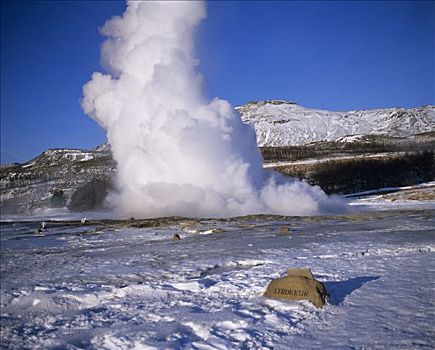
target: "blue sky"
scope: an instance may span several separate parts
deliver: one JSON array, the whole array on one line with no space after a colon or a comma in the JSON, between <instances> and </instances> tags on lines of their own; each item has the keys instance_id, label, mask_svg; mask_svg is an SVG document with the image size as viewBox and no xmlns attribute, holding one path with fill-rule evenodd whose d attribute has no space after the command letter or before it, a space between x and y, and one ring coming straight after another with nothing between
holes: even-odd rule
<instances>
[{"instance_id":1,"label":"blue sky","mask_svg":"<svg viewBox=\"0 0 435 350\"><path fill-rule=\"evenodd\" d=\"M206 96L225 98L235 106L251 100L270 99L284 99L294 101L308 107L341 110L386 107L412 107L434 103L435 61L435 1L362 1L308 1L284 2L217 1L208 3L208 16L199 29L197 40L197 55L201 61L198 70L205 76ZM123 12L126 4L116 1L1 1L1 162L26 161L48 148L65 147L91 148L105 141L105 132L80 110L81 87L95 70L100 70L99 47L103 39L97 29L110 17Z\"/></svg>"}]
</instances>

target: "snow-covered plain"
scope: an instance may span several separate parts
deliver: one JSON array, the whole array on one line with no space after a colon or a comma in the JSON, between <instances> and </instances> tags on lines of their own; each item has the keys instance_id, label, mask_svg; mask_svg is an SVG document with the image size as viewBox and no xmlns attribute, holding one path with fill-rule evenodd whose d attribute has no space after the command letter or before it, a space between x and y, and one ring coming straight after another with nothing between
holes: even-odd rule
<instances>
[{"instance_id":1,"label":"snow-covered plain","mask_svg":"<svg viewBox=\"0 0 435 350\"><path fill-rule=\"evenodd\" d=\"M45 232L35 233L39 221L1 222L1 314L2 348L103 349L236 349L299 349L392 349L435 348L433 321L435 314L435 295L433 278L435 274L435 239L434 209L374 211L348 216L322 217L297 217L255 216L223 220L166 219L131 222L125 221L90 220L83 226L77 221L49 221ZM323 309L317 309L308 302L290 302L266 299L262 295L271 279L281 276L291 267L309 267L320 281L324 282L330 295L328 303ZM282 226L290 227L290 234L279 233ZM181 241L171 240L175 232L181 235Z\"/></svg>"}]
</instances>

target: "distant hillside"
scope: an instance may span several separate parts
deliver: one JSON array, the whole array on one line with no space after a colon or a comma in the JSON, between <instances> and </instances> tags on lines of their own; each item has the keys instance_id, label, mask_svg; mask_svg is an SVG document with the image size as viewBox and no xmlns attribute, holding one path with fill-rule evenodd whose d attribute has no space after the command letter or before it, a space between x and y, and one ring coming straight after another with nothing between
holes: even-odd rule
<instances>
[{"instance_id":1,"label":"distant hillside","mask_svg":"<svg viewBox=\"0 0 435 350\"><path fill-rule=\"evenodd\" d=\"M435 131L435 106L426 106L410 109L394 108L338 112L305 108L295 103L276 100L251 102L237 108L245 122L253 123L257 136L257 142L260 147L266 146L275 147L302 145L309 143L321 141L332 141L352 135L383 135L395 137L407 137L417 134ZM353 141L351 137L344 140L344 142Z\"/></svg>"},{"instance_id":2,"label":"distant hillside","mask_svg":"<svg viewBox=\"0 0 435 350\"><path fill-rule=\"evenodd\" d=\"M434 154L435 144L434 106L429 106L407 110L393 109L353 112L334 112L310 110L289 102L277 101L265 101L247 104L239 108L244 120L254 122L266 167L320 186L329 193L350 193L383 187L409 185L435 180ZM15 213L29 213L38 208L51 207L67 207L73 211L87 211L101 208L106 194L109 189L116 170L116 165L111 155L110 146L106 143L93 150L69 149L49 149L36 158L21 164L3 165L0 169L0 208L2 214Z\"/></svg>"},{"instance_id":3,"label":"distant hillside","mask_svg":"<svg viewBox=\"0 0 435 350\"><path fill-rule=\"evenodd\" d=\"M115 171L116 166L111 156L110 148L106 147L99 147L95 150L65 149L49 149L37 157L25 163L7 166L0 168L0 178L1 210L2 214L13 213L25 213L41 207L59 207L68 206L70 209L80 211L94 209L101 205Z\"/></svg>"}]
</instances>

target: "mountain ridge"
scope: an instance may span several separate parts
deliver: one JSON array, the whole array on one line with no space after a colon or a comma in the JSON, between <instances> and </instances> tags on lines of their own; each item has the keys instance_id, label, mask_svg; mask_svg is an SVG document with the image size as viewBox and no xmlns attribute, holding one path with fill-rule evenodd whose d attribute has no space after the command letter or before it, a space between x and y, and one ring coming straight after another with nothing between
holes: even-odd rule
<instances>
[{"instance_id":1,"label":"mountain ridge","mask_svg":"<svg viewBox=\"0 0 435 350\"><path fill-rule=\"evenodd\" d=\"M322 141L334 141L345 137L357 135L385 135L395 137L409 137L415 134L435 131L435 106L429 105L412 108L382 108L366 110L340 111L332 111L306 108L295 103L282 100L264 100L251 102L236 108L244 122L253 124L256 132L258 147L279 147L301 145Z\"/></svg>"},{"instance_id":2,"label":"mountain ridge","mask_svg":"<svg viewBox=\"0 0 435 350\"><path fill-rule=\"evenodd\" d=\"M290 163L306 159L310 162L335 158L343 170L353 164L342 163L345 158L375 154L394 158L392 165L402 164L398 176L409 172L411 181L417 183L427 178L433 179L433 170L430 164L435 146L435 107L431 106L420 107L412 110L409 117L408 112L403 114L405 121L416 119L413 127L406 130L407 136L393 136L386 134L369 134L365 134L343 135L331 132L327 134L332 140L315 140L322 137L320 130L314 136L309 131L324 124L314 123L305 131L303 122L298 128L290 127L293 119L301 119L301 115L309 113L310 110L291 102L275 100L250 103L237 108L245 122L252 122L260 135L258 141L265 165L288 175L306 179L313 178L312 164L303 166ZM51 207L66 206L71 210L83 211L95 209L103 205L105 194L111 186L116 170L116 163L112 157L109 143L104 143L91 150L70 148L59 148L49 149L29 161L19 164L2 165L0 169L0 208L3 213L28 213L42 207ZM402 153L414 154L424 166L424 170L413 170L408 167L405 156L397 156ZM272 127L266 132L276 133L276 138L270 137L266 140L261 138L262 129L275 125L287 127L277 131ZM374 110L383 116L384 120L390 120L391 113L396 113L393 121L399 119L396 109ZM310 137L303 138L302 143L298 145L292 135L300 136L302 132ZM266 114L260 109L265 105L270 113L276 111L276 106L281 107L281 113ZM349 187L353 188L360 179L353 174ZM420 156L416 153L431 151L431 155ZM318 110L314 110L314 122L319 118ZM387 185L402 184L393 179ZM343 188L334 188L334 190L344 192ZM337 112L322 111L326 113L339 113ZM286 162L284 167L280 162Z\"/></svg>"}]
</instances>

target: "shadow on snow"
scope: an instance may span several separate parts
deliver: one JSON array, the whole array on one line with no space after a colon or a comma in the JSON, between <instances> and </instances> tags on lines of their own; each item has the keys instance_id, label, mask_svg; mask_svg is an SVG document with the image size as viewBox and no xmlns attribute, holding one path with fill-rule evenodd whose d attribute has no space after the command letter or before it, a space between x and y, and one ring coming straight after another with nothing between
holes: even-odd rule
<instances>
[{"instance_id":1,"label":"shadow on snow","mask_svg":"<svg viewBox=\"0 0 435 350\"><path fill-rule=\"evenodd\" d=\"M333 305L337 305L343 302L347 296L351 294L354 290L358 289L363 286L366 282L368 282L379 279L379 276L366 276L360 277L353 278L343 281L339 281L323 282L328 292L329 296L329 303Z\"/></svg>"}]
</instances>

